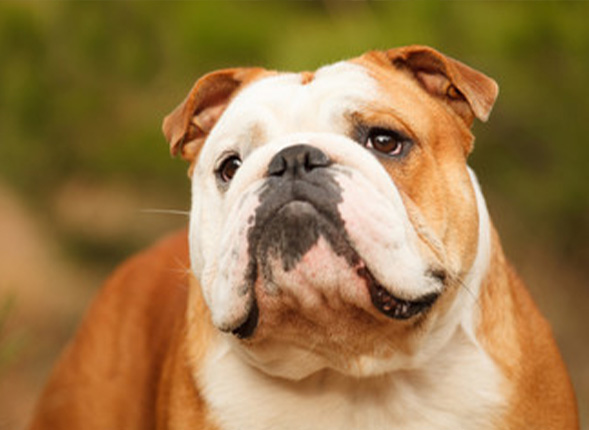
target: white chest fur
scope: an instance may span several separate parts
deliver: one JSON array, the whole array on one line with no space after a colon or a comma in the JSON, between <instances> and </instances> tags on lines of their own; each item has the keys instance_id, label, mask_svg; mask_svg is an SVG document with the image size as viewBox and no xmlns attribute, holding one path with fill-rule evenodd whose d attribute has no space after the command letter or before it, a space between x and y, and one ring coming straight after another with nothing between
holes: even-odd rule
<instances>
[{"instance_id":1,"label":"white chest fur","mask_svg":"<svg viewBox=\"0 0 589 430\"><path fill-rule=\"evenodd\" d=\"M482 349L471 342L459 328L451 341L430 362L418 369L400 371L384 376L365 379L355 379L327 370L301 381L294 382L270 377L246 364L222 341L209 356L198 377L203 392L222 430L304 430L308 429L335 430L375 430L474 429L481 430L494 428L502 409L501 376Z\"/></svg>"}]
</instances>

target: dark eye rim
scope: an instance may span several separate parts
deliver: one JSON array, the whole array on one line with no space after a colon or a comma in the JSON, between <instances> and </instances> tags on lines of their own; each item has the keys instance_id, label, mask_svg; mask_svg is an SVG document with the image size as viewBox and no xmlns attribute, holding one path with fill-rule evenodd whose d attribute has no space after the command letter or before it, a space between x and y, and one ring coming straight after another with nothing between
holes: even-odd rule
<instances>
[{"instance_id":1,"label":"dark eye rim","mask_svg":"<svg viewBox=\"0 0 589 430\"><path fill-rule=\"evenodd\" d=\"M414 143L413 139L406 134L398 130L391 128L379 126L374 126L372 127L361 127L364 129L357 133L360 138L358 139L361 144L376 155L393 159L399 159L406 156ZM382 135L392 138L400 147L400 150L396 151L383 152L372 146L371 147L370 141Z\"/></svg>"},{"instance_id":2,"label":"dark eye rim","mask_svg":"<svg viewBox=\"0 0 589 430\"><path fill-rule=\"evenodd\" d=\"M242 165L242 159L238 154L234 153L229 153L224 156L221 160L215 172L217 178L221 183L226 184L230 183L234 177L237 171ZM234 170L232 172L225 170L229 168L231 163L236 161L239 165L233 167Z\"/></svg>"}]
</instances>

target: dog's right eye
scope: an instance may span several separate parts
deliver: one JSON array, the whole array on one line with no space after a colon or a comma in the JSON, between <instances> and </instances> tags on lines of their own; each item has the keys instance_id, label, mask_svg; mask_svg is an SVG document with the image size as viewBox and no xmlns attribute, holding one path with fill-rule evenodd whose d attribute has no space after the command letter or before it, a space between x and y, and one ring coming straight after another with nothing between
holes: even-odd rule
<instances>
[{"instance_id":1,"label":"dog's right eye","mask_svg":"<svg viewBox=\"0 0 589 430\"><path fill-rule=\"evenodd\" d=\"M242 164L242 160L236 155L231 155L224 160L221 164L217 172L218 177L222 182L227 183L231 181Z\"/></svg>"}]
</instances>

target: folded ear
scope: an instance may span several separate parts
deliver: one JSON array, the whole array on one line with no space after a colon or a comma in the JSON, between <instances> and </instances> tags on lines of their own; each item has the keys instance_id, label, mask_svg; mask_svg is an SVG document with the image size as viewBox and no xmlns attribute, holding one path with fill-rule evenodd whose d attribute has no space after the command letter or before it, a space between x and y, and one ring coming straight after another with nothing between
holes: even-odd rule
<instances>
[{"instance_id":1,"label":"folded ear","mask_svg":"<svg viewBox=\"0 0 589 430\"><path fill-rule=\"evenodd\" d=\"M433 49L425 46L408 46L387 51L386 55L393 65L400 69L409 70L428 93L445 101L464 119L468 126L472 125L473 115L482 121L487 121L498 94L498 86L495 81L482 73L473 69L458 61L448 57Z\"/></svg>"},{"instance_id":2,"label":"folded ear","mask_svg":"<svg viewBox=\"0 0 589 430\"><path fill-rule=\"evenodd\" d=\"M171 154L176 156L179 152L183 158L189 161L194 161L205 138L218 120L232 98L244 85L254 80L265 71L261 68L236 68L216 71L208 74L198 80L193 86L185 100L164 119L162 128L164 134L170 145Z\"/></svg>"}]
</instances>

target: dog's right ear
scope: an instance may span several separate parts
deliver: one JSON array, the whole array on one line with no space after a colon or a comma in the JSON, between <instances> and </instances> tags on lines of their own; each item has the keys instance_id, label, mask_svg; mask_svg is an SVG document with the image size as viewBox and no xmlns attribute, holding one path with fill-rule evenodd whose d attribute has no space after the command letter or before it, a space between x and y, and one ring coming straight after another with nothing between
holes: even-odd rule
<instances>
[{"instance_id":1,"label":"dog's right ear","mask_svg":"<svg viewBox=\"0 0 589 430\"><path fill-rule=\"evenodd\" d=\"M175 156L179 153L186 160L193 162L196 158L204 140L223 112L232 98L240 88L259 77L265 70L261 68L236 68L220 70L210 73L199 79L194 85L185 100L164 119L162 130L170 145L170 153Z\"/></svg>"}]
</instances>

